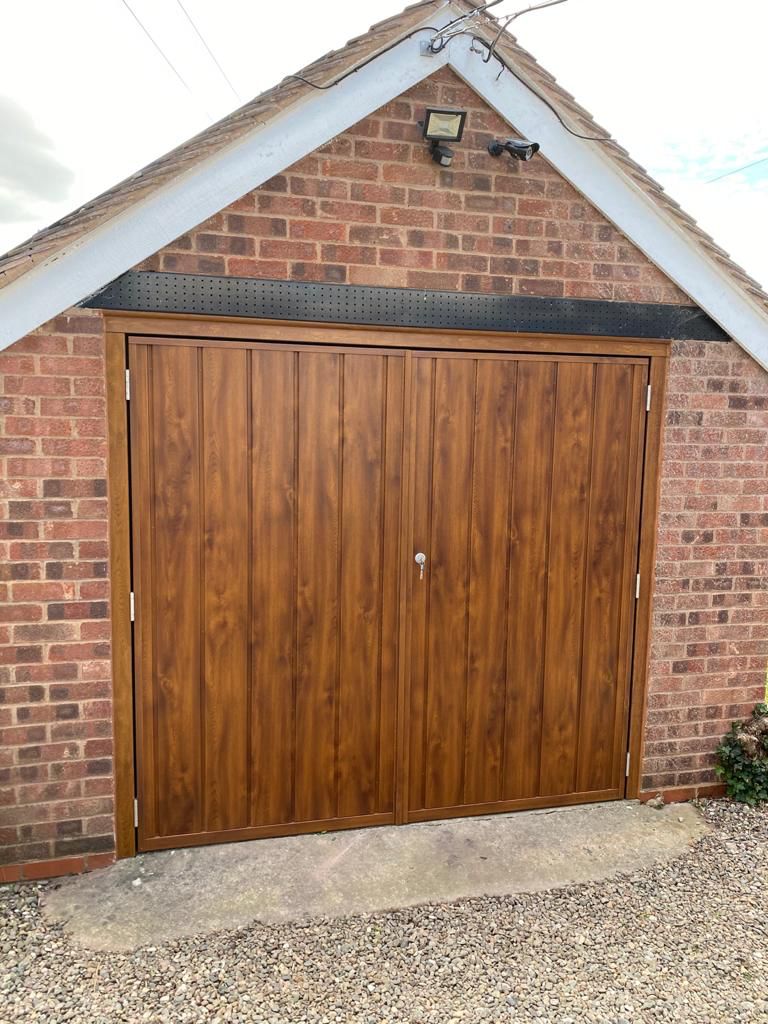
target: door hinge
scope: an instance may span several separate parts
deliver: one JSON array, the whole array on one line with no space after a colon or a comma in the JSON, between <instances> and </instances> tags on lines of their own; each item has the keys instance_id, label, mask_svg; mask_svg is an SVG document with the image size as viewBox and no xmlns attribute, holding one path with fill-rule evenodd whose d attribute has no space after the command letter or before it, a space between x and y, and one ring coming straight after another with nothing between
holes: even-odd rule
<instances>
[{"instance_id":1,"label":"door hinge","mask_svg":"<svg viewBox=\"0 0 768 1024\"><path fill-rule=\"evenodd\" d=\"M626 759L625 773L625 777L629 777L630 771L630 762L631 756L629 752L627 752Z\"/></svg>"},{"instance_id":2,"label":"door hinge","mask_svg":"<svg viewBox=\"0 0 768 1024\"><path fill-rule=\"evenodd\" d=\"M134 827L138 828L139 823L138 804L138 799L134 798L133 804L134 818Z\"/></svg>"},{"instance_id":3,"label":"door hinge","mask_svg":"<svg viewBox=\"0 0 768 1024\"><path fill-rule=\"evenodd\" d=\"M652 386L649 383L647 386L646 407L646 411L650 411L651 407Z\"/></svg>"},{"instance_id":4,"label":"door hinge","mask_svg":"<svg viewBox=\"0 0 768 1024\"><path fill-rule=\"evenodd\" d=\"M639 600L640 592L640 580L641 578L639 572L636 576L636 581L635 598Z\"/></svg>"},{"instance_id":5,"label":"door hinge","mask_svg":"<svg viewBox=\"0 0 768 1024\"><path fill-rule=\"evenodd\" d=\"M125 393L126 401L130 401L130 370L126 368L125 373Z\"/></svg>"},{"instance_id":6,"label":"door hinge","mask_svg":"<svg viewBox=\"0 0 768 1024\"><path fill-rule=\"evenodd\" d=\"M130 612L130 621L133 622L135 621L135 601L134 592L130 592L129 602Z\"/></svg>"}]
</instances>

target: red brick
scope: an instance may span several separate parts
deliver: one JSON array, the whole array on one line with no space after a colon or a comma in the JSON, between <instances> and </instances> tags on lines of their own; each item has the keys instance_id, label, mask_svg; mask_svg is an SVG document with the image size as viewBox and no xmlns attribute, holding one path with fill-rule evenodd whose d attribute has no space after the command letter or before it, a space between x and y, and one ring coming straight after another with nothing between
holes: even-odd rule
<instances>
[{"instance_id":1,"label":"red brick","mask_svg":"<svg viewBox=\"0 0 768 1024\"><path fill-rule=\"evenodd\" d=\"M407 144L387 141L376 141L366 138L355 140L354 148L355 156L366 160L381 161L391 161L406 162L410 160L411 152L411 146Z\"/></svg>"},{"instance_id":2,"label":"red brick","mask_svg":"<svg viewBox=\"0 0 768 1024\"><path fill-rule=\"evenodd\" d=\"M344 180L295 176L290 177L290 190L294 195L299 196L313 197L331 199L348 199L350 195L350 184Z\"/></svg>"},{"instance_id":3,"label":"red brick","mask_svg":"<svg viewBox=\"0 0 768 1024\"><path fill-rule=\"evenodd\" d=\"M394 249L380 249L379 258L382 265L409 267L425 269L433 266L434 256L432 252L428 250Z\"/></svg>"},{"instance_id":4,"label":"red brick","mask_svg":"<svg viewBox=\"0 0 768 1024\"><path fill-rule=\"evenodd\" d=\"M292 240L272 239L262 239L259 246L259 255L264 259L317 260L317 243Z\"/></svg>"},{"instance_id":5,"label":"red brick","mask_svg":"<svg viewBox=\"0 0 768 1024\"><path fill-rule=\"evenodd\" d=\"M295 262L290 265L290 276L296 280L317 281L325 281L335 283L345 283L347 276L347 267L343 265L307 262Z\"/></svg>"},{"instance_id":6,"label":"red brick","mask_svg":"<svg viewBox=\"0 0 768 1024\"><path fill-rule=\"evenodd\" d=\"M372 181L379 178L379 165L374 162L330 158L321 161L320 170L321 174L326 177L339 177L354 180L365 180Z\"/></svg>"},{"instance_id":7,"label":"red brick","mask_svg":"<svg viewBox=\"0 0 768 1024\"><path fill-rule=\"evenodd\" d=\"M404 164L386 164L383 168L383 180L390 183L412 185L434 186L436 181L436 172L432 165Z\"/></svg>"},{"instance_id":8,"label":"red brick","mask_svg":"<svg viewBox=\"0 0 768 1024\"><path fill-rule=\"evenodd\" d=\"M373 247L331 244L321 246L321 260L337 263L374 265L377 260L377 250Z\"/></svg>"},{"instance_id":9,"label":"red brick","mask_svg":"<svg viewBox=\"0 0 768 1024\"><path fill-rule=\"evenodd\" d=\"M528 295L552 297L562 297L564 293L564 285L562 281L553 280L531 279L526 279L522 278L517 281L519 294Z\"/></svg>"},{"instance_id":10,"label":"red brick","mask_svg":"<svg viewBox=\"0 0 768 1024\"><path fill-rule=\"evenodd\" d=\"M229 259L228 266L229 272L232 276L273 278L282 279L288 277L288 261L264 260L234 257Z\"/></svg>"},{"instance_id":11,"label":"red brick","mask_svg":"<svg viewBox=\"0 0 768 1024\"><path fill-rule=\"evenodd\" d=\"M320 241L344 241L347 237L347 224L318 221L298 220L290 223L290 238Z\"/></svg>"},{"instance_id":12,"label":"red brick","mask_svg":"<svg viewBox=\"0 0 768 1024\"><path fill-rule=\"evenodd\" d=\"M381 223L389 225L400 225L410 227L431 228L435 222L435 213L429 209L394 207L384 207L381 211Z\"/></svg>"},{"instance_id":13,"label":"red brick","mask_svg":"<svg viewBox=\"0 0 768 1024\"><path fill-rule=\"evenodd\" d=\"M321 200L319 204L319 216L346 222L353 222L374 223L377 218L376 207L371 204L357 203L332 200Z\"/></svg>"}]
</instances>

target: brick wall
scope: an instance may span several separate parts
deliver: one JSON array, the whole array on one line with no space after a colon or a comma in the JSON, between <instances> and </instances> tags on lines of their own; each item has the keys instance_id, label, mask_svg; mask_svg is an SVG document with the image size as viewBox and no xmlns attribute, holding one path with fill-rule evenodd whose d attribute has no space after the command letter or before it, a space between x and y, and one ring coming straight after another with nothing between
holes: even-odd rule
<instances>
[{"instance_id":1,"label":"brick wall","mask_svg":"<svg viewBox=\"0 0 768 1024\"><path fill-rule=\"evenodd\" d=\"M650 789L693 785L713 781L712 751L732 720L747 714L764 693L768 642L768 376L736 343L675 343L669 376L656 575L643 786Z\"/></svg>"},{"instance_id":2,"label":"brick wall","mask_svg":"<svg viewBox=\"0 0 768 1024\"><path fill-rule=\"evenodd\" d=\"M110 691L106 466L103 336L101 316L82 313L61 316L0 355L0 864L102 852L113 849L112 751Z\"/></svg>"},{"instance_id":3,"label":"brick wall","mask_svg":"<svg viewBox=\"0 0 768 1024\"><path fill-rule=\"evenodd\" d=\"M441 72L146 261L143 269L346 283L656 302L686 302L687 298L540 158L526 165L487 155L487 139L510 130L449 72ZM99 315L80 312L58 318L0 355L0 767L0 864L108 852L113 846L104 383L102 327ZM711 780L712 751L729 721L761 696L768 611L764 574L768 551L768 506L765 470L768 453L768 376L735 345L687 343L675 346L670 381L644 784L649 787L690 785ZM449 172L432 163L415 123L427 100L469 108L467 130Z\"/></svg>"},{"instance_id":4,"label":"brick wall","mask_svg":"<svg viewBox=\"0 0 768 1024\"><path fill-rule=\"evenodd\" d=\"M449 70L443 70L181 238L141 265L143 269L236 276L544 296L684 303L690 301L540 157L525 164L487 154L490 137L510 135L509 127ZM417 127L427 102L459 106L469 111L463 141L455 146L454 165L447 171L435 165Z\"/></svg>"}]
</instances>

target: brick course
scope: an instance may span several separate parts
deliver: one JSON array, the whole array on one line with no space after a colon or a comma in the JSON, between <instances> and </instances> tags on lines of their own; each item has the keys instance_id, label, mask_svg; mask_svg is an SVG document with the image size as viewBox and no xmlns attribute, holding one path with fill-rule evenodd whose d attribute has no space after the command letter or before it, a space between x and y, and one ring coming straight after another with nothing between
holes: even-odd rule
<instances>
[{"instance_id":1,"label":"brick course","mask_svg":"<svg viewBox=\"0 0 768 1024\"><path fill-rule=\"evenodd\" d=\"M62 315L0 355L0 711L0 864L65 858L113 850L112 739L110 691L106 462L105 380L102 319L98 314L80 312Z\"/></svg>"},{"instance_id":2,"label":"brick course","mask_svg":"<svg viewBox=\"0 0 768 1024\"><path fill-rule=\"evenodd\" d=\"M541 157L525 164L487 154L490 137L510 135L510 127L449 71L443 70L174 242L143 263L141 269L193 273L527 295L683 303L688 299ZM468 109L467 127L449 170L434 164L417 126L426 102L459 105Z\"/></svg>"},{"instance_id":3,"label":"brick course","mask_svg":"<svg viewBox=\"0 0 768 1024\"><path fill-rule=\"evenodd\" d=\"M643 785L647 790L714 782L712 751L732 720L746 715L764 692L768 654L768 394L768 375L734 343L675 342L669 375L656 572Z\"/></svg>"},{"instance_id":4,"label":"brick course","mask_svg":"<svg viewBox=\"0 0 768 1024\"><path fill-rule=\"evenodd\" d=\"M144 262L141 269L451 290L677 303L690 301L540 157L526 165L486 154L489 136L510 134L510 128L446 70L429 79ZM113 849L113 810L103 329L99 314L72 310L0 354L0 865L108 853ZM711 782L713 749L732 717L743 714L762 694L766 657L768 530L768 376L736 344L693 342L674 345L669 386L643 787L676 789ZM433 164L416 125L426 101L467 107L467 128L450 171Z\"/></svg>"}]
</instances>

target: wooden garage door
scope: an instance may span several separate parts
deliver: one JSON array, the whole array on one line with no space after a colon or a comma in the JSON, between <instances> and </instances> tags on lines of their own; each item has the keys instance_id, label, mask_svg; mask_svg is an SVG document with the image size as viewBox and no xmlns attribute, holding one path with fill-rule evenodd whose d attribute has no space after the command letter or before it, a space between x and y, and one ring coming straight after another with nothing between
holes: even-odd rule
<instances>
[{"instance_id":1,"label":"wooden garage door","mask_svg":"<svg viewBox=\"0 0 768 1024\"><path fill-rule=\"evenodd\" d=\"M139 845L143 849L623 796L647 359L419 352L141 338L131 340L131 449ZM425 553L424 578L413 558Z\"/></svg>"},{"instance_id":2,"label":"wooden garage door","mask_svg":"<svg viewBox=\"0 0 768 1024\"><path fill-rule=\"evenodd\" d=\"M404 380L402 354L239 348L191 341L179 344L130 344L132 468L136 618L137 751L140 849L261 834L393 821L399 542Z\"/></svg>"},{"instance_id":3,"label":"wooden garage door","mask_svg":"<svg viewBox=\"0 0 768 1024\"><path fill-rule=\"evenodd\" d=\"M639 360L415 354L415 454L413 550L427 555L425 577L412 572L412 597L409 818L414 820L508 808L612 798L623 794L638 529L642 433L647 363Z\"/></svg>"}]
</instances>

